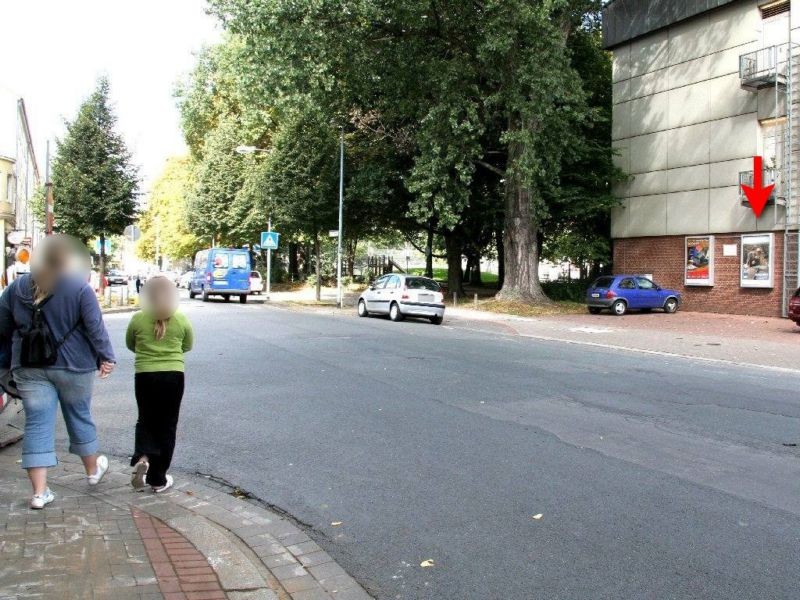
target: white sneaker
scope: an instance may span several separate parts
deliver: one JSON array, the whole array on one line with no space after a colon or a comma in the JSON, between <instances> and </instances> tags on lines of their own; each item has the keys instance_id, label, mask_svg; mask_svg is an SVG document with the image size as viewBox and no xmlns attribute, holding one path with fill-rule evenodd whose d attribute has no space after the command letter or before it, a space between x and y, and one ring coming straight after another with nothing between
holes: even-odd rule
<instances>
[{"instance_id":1,"label":"white sneaker","mask_svg":"<svg viewBox=\"0 0 800 600\"><path fill-rule=\"evenodd\" d=\"M30 502L30 509L42 509L48 504L54 501L55 496L51 490L48 487L43 494L33 496Z\"/></svg>"},{"instance_id":2,"label":"white sneaker","mask_svg":"<svg viewBox=\"0 0 800 600\"><path fill-rule=\"evenodd\" d=\"M154 493L162 493L166 491L172 487L174 482L173 477L167 473L166 478L166 483L162 486L157 487L153 486L152 489Z\"/></svg>"},{"instance_id":3,"label":"white sneaker","mask_svg":"<svg viewBox=\"0 0 800 600\"><path fill-rule=\"evenodd\" d=\"M97 471L92 475L88 476L88 483L93 486L98 484L102 479L108 469L109 464L106 456L100 455L97 459Z\"/></svg>"},{"instance_id":4,"label":"white sneaker","mask_svg":"<svg viewBox=\"0 0 800 600\"><path fill-rule=\"evenodd\" d=\"M135 491L142 491L146 486L146 476L149 466L148 462L140 461L135 466L131 478L131 484Z\"/></svg>"}]
</instances>

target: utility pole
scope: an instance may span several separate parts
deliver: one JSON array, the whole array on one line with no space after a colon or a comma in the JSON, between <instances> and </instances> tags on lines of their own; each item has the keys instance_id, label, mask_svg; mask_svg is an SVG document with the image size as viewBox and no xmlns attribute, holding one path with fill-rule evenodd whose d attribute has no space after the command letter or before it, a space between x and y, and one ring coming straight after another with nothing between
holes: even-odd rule
<instances>
[{"instance_id":1,"label":"utility pole","mask_svg":"<svg viewBox=\"0 0 800 600\"><path fill-rule=\"evenodd\" d=\"M45 178L46 198L46 233L48 236L53 234L54 226L54 202L52 188L52 183L50 179L50 141L47 139L46 148L46 174Z\"/></svg>"},{"instance_id":2,"label":"utility pole","mask_svg":"<svg viewBox=\"0 0 800 600\"><path fill-rule=\"evenodd\" d=\"M343 308L342 276L342 272L343 216L344 186L344 129L342 125L340 139L340 174L339 197L338 230L337 274L337 305L340 309Z\"/></svg>"},{"instance_id":3,"label":"utility pole","mask_svg":"<svg viewBox=\"0 0 800 600\"><path fill-rule=\"evenodd\" d=\"M269 301L271 292L271 254L272 250L268 248L267 251L267 275L266 296L266 300ZM269 216L268 221L268 232L271 232L271 216Z\"/></svg>"}]
</instances>

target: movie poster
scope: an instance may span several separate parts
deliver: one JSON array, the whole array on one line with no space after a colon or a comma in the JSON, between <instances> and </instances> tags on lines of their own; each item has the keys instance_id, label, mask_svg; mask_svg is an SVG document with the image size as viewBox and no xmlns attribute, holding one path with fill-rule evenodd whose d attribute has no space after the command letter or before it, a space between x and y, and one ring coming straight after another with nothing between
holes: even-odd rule
<instances>
[{"instance_id":1,"label":"movie poster","mask_svg":"<svg viewBox=\"0 0 800 600\"><path fill-rule=\"evenodd\" d=\"M774 239L772 234L758 234L756 235L742 235L741 252L741 287L747 287L770 288L774 286L773 279L773 247Z\"/></svg>"},{"instance_id":2,"label":"movie poster","mask_svg":"<svg viewBox=\"0 0 800 600\"><path fill-rule=\"evenodd\" d=\"M714 286L714 236L687 236L685 240L685 285L690 286Z\"/></svg>"}]
</instances>

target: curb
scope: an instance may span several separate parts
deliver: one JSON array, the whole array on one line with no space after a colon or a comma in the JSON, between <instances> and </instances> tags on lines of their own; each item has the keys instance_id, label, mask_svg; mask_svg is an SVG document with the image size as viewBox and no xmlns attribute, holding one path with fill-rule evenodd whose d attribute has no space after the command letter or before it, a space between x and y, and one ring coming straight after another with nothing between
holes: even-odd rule
<instances>
[{"instance_id":1,"label":"curb","mask_svg":"<svg viewBox=\"0 0 800 600\"><path fill-rule=\"evenodd\" d=\"M172 491L158 495L132 492L129 483L129 467L118 460L110 459L109 473L98 490L88 489L83 483L82 469L78 460L71 456L62 461L62 468L52 470L50 478L54 484L97 498L117 507L140 511L163 522L183 535L207 557L230 599L255 600L277 598L281 600L371 600L371 596L319 546L290 520L263 507L256 501L237 494L228 486L208 478L182 475Z\"/></svg>"},{"instance_id":2,"label":"curb","mask_svg":"<svg viewBox=\"0 0 800 600\"><path fill-rule=\"evenodd\" d=\"M106 308L102 309L102 314L120 314L136 312L140 311L140 307L118 307Z\"/></svg>"}]
</instances>

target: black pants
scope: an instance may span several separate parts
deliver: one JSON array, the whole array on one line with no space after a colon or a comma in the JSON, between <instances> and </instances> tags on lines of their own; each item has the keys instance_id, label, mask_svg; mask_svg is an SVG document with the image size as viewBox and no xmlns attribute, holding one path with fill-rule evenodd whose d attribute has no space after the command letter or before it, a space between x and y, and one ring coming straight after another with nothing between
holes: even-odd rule
<instances>
[{"instance_id":1,"label":"black pants","mask_svg":"<svg viewBox=\"0 0 800 600\"><path fill-rule=\"evenodd\" d=\"M147 484L158 487L166 484L166 474L170 466L175 446L176 434L181 402L184 390L184 372L163 372L139 373L135 374L135 394L138 407L138 419L135 430L135 450L131 462L131 466L135 465L143 455L148 457L149 467L146 479Z\"/></svg>"}]
</instances>

